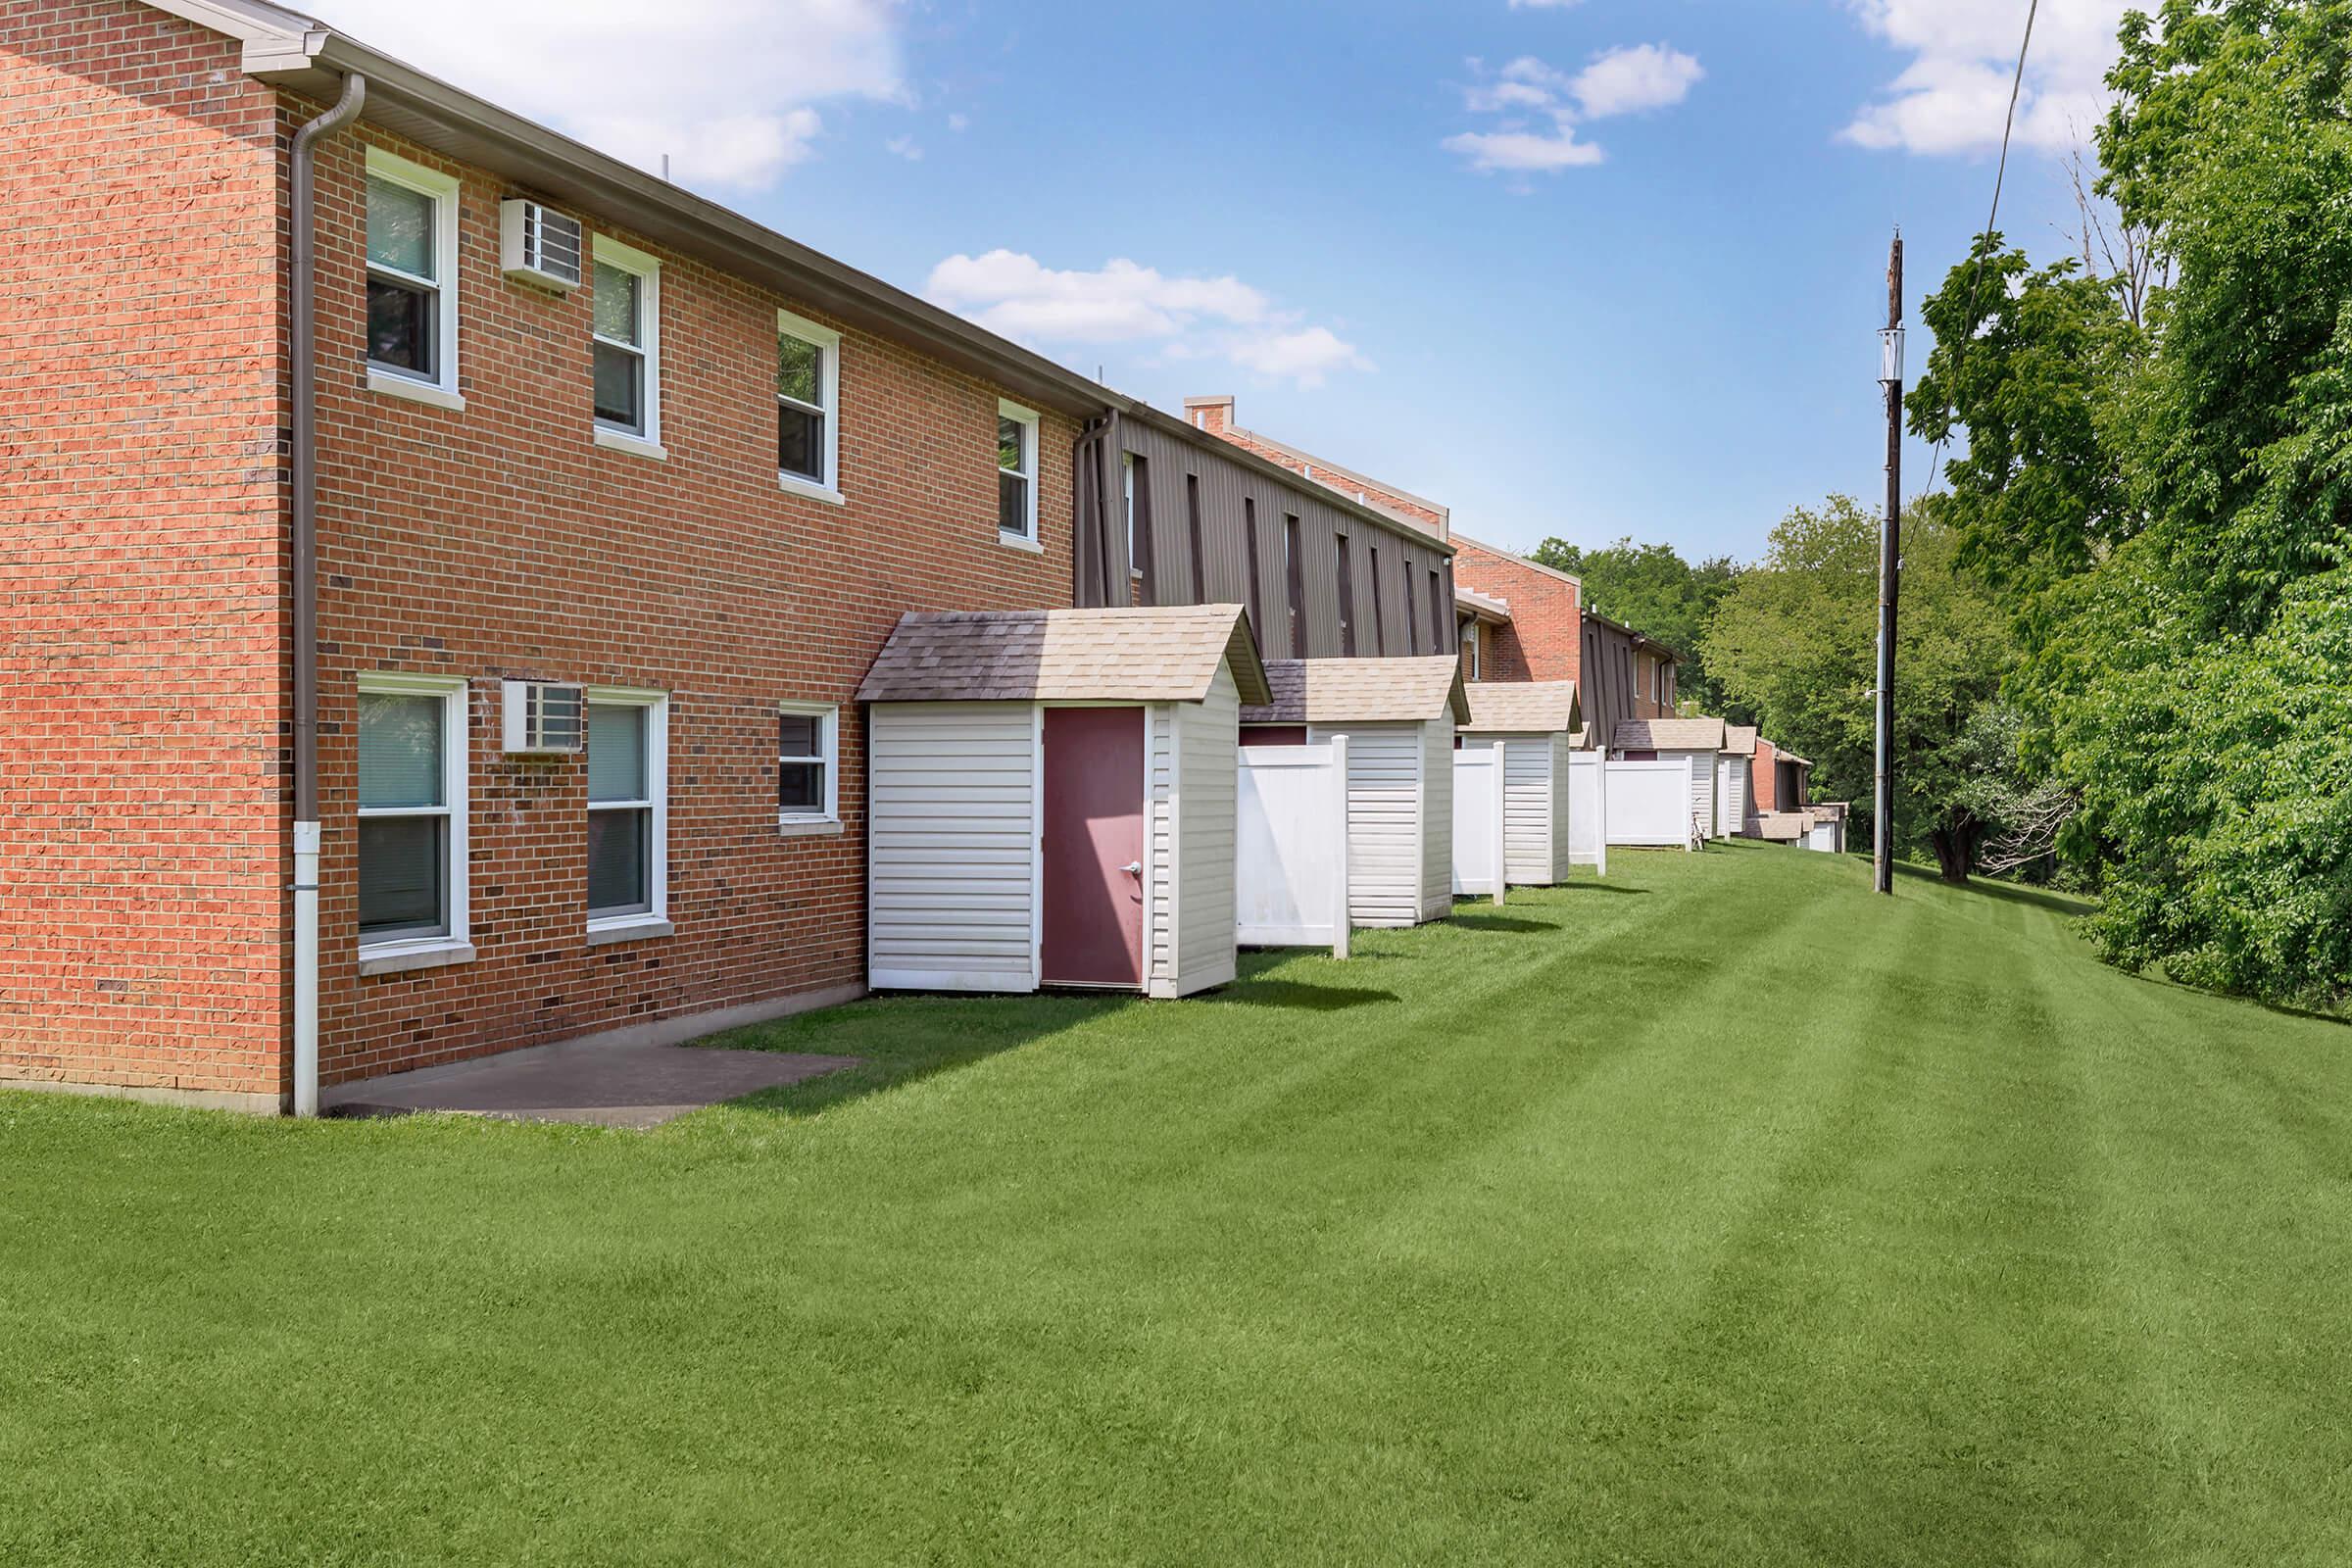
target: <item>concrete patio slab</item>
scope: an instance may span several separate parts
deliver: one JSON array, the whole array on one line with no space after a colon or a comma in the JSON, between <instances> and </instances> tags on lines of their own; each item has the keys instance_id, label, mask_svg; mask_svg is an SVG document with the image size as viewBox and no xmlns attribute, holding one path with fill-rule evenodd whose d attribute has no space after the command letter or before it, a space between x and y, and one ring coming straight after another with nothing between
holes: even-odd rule
<instances>
[{"instance_id":1,"label":"concrete patio slab","mask_svg":"<svg viewBox=\"0 0 2352 1568\"><path fill-rule=\"evenodd\" d=\"M583 1041L537 1047L327 1088L321 1094L322 1113L332 1116L395 1115L423 1111L459 1112L511 1119L592 1124L630 1129L647 1129L693 1110L774 1087L790 1085L857 1064L858 1057L700 1048L660 1044L614 1044Z\"/></svg>"}]
</instances>

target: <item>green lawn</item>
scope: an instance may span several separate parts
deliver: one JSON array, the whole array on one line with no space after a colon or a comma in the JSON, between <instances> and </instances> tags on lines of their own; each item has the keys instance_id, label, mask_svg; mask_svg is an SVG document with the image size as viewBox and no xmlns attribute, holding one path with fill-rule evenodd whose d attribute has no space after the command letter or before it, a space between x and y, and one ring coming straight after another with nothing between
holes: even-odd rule
<instances>
[{"instance_id":1,"label":"green lawn","mask_svg":"<svg viewBox=\"0 0 2352 1568\"><path fill-rule=\"evenodd\" d=\"M1421 932L1363 935L1355 961L1251 959L1246 984L1198 1003L879 1001L735 1038L870 1058L858 1072L639 1134L426 1119L303 1125L35 1097L0 1097L0 1562L574 1561L2284 1564L2352 1562L2352 1029L2127 979L2090 961L2051 902L1907 879L1892 903L1870 897L1861 863L1745 845L1698 855L1621 855L1608 882L1528 894Z\"/></svg>"}]
</instances>

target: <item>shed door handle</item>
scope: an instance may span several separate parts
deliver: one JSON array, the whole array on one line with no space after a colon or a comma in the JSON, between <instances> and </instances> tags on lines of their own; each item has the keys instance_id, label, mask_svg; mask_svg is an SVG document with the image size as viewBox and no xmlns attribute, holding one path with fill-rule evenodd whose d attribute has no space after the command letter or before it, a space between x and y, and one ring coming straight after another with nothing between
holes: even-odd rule
<instances>
[{"instance_id":1,"label":"shed door handle","mask_svg":"<svg viewBox=\"0 0 2352 1568\"><path fill-rule=\"evenodd\" d=\"M1140 877L1143 867L1139 860L1130 862L1121 869L1130 876Z\"/></svg>"}]
</instances>

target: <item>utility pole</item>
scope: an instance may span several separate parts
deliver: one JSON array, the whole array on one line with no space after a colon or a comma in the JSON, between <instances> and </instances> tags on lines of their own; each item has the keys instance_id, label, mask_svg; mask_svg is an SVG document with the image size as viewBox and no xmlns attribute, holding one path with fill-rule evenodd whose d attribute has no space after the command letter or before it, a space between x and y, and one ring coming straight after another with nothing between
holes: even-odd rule
<instances>
[{"instance_id":1,"label":"utility pole","mask_svg":"<svg viewBox=\"0 0 2352 1568\"><path fill-rule=\"evenodd\" d=\"M1904 330L1902 324L1902 240L1898 228L1891 241L1887 275L1888 297L1886 325L1882 335L1882 382L1886 408L1886 506L1881 544L1876 701L1876 780L1874 806L1874 887L1878 893L1892 894L1894 671L1900 551L1900 478Z\"/></svg>"}]
</instances>

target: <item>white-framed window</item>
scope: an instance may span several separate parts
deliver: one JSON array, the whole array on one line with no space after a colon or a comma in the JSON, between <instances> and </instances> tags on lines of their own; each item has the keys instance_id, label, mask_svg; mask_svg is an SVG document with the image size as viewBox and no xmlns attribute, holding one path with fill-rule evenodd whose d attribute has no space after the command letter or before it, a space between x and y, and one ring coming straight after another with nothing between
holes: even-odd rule
<instances>
[{"instance_id":1,"label":"white-framed window","mask_svg":"<svg viewBox=\"0 0 2352 1568\"><path fill-rule=\"evenodd\" d=\"M787 490L833 502L842 501L838 466L840 333L781 310L777 312L778 471L781 484Z\"/></svg>"},{"instance_id":2,"label":"white-framed window","mask_svg":"<svg viewBox=\"0 0 2352 1568\"><path fill-rule=\"evenodd\" d=\"M592 358L594 426L599 443L661 457L660 340L660 264L655 257L607 236L594 237Z\"/></svg>"},{"instance_id":3,"label":"white-framed window","mask_svg":"<svg viewBox=\"0 0 2352 1568\"><path fill-rule=\"evenodd\" d=\"M461 950L468 943L467 850L467 788L468 687L463 677L365 671L358 678L357 771L358 929L362 958Z\"/></svg>"},{"instance_id":4,"label":"white-framed window","mask_svg":"<svg viewBox=\"0 0 2352 1568\"><path fill-rule=\"evenodd\" d=\"M1040 417L1037 413L1007 401L999 400L999 467L1000 534L1007 540L1038 543L1038 462Z\"/></svg>"},{"instance_id":5,"label":"white-framed window","mask_svg":"<svg viewBox=\"0 0 2352 1568\"><path fill-rule=\"evenodd\" d=\"M440 395L426 401L454 401L458 392L459 180L371 146L366 153L367 355L370 387L400 393Z\"/></svg>"},{"instance_id":6,"label":"white-framed window","mask_svg":"<svg viewBox=\"0 0 2352 1568\"><path fill-rule=\"evenodd\" d=\"M667 697L662 692L591 686L587 692L587 902L590 932L630 930L661 925L666 920L666 818Z\"/></svg>"},{"instance_id":7,"label":"white-framed window","mask_svg":"<svg viewBox=\"0 0 2352 1568\"><path fill-rule=\"evenodd\" d=\"M1460 662L1462 678L1468 681L1477 681L1480 677L1480 646L1479 623L1475 620L1462 622L1460 638Z\"/></svg>"},{"instance_id":8,"label":"white-framed window","mask_svg":"<svg viewBox=\"0 0 2352 1568\"><path fill-rule=\"evenodd\" d=\"M778 705L778 822L787 831L808 831L838 824L838 709L831 705L786 702Z\"/></svg>"}]
</instances>

